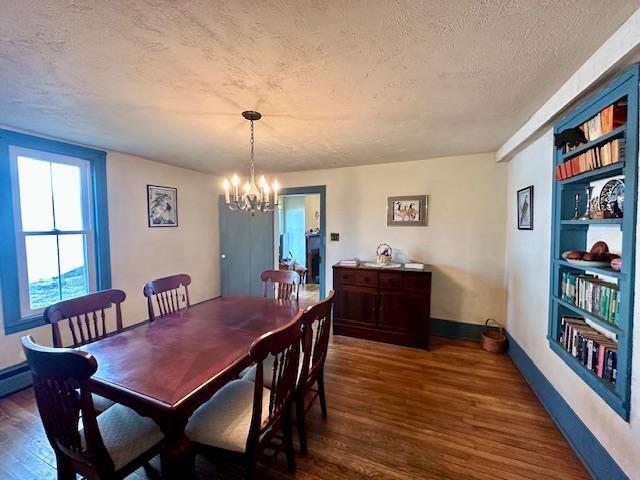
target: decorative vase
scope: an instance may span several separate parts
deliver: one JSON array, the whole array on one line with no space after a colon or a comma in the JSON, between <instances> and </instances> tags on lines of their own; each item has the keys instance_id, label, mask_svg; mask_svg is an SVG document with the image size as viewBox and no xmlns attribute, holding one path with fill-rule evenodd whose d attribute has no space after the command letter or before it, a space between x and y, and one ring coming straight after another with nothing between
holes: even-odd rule
<instances>
[{"instance_id":1,"label":"decorative vase","mask_svg":"<svg viewBox=\"0 0 640 480\"><path fill-rule=\"evenodd\" d=\"M391 263L392 253L392 249L389 245L382 243L377 247L376 252L377 263L380 265L388 265Z\"/></svg>"}]
</instances>

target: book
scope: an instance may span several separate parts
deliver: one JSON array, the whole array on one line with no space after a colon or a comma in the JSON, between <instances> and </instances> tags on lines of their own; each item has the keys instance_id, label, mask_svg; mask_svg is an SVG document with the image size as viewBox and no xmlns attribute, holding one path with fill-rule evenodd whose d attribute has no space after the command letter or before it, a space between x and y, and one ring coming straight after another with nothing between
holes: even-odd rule
<instances>
[{"instance_id":1,"label":"book","mask_svg":"<svg viewBox=\"0 0 640 480\"><path fill-rule=\"evenodd\" d=\"M404 264L405 269L406 268L412 269L423 270L424 268L424 264L416 262L408 262Z\"/></svg>"},{"instance_id":2,"label":"book","mask_svg":"<svg viewBox=\"0 0 640 480\"><path fill-rule=\"evenodd\" d=\"M344 259L339 261L340 266L358 266L360 262L359 259L355 258L353 259Z\"/></svg>"}]
</instances>

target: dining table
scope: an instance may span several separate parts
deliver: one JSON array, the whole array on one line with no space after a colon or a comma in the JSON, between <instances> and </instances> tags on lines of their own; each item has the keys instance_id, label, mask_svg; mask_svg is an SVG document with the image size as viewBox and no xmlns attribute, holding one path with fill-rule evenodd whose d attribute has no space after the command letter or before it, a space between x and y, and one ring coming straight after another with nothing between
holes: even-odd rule
<instances>
[{"instance_id":1,"label":"dining table","mask_svg":"<svg viewBox=\"0 0 640 480\"><path fill-rule=\"evenodd\" d=\"M168 479L189 478L194 476L194 460L189 440L184 431L190 417L196 409L208 400L224 385L237 377L240 372L251 364L249 350L252 343L263 335L292 321L300 312L297 301L232 295L203 302L169 315L139 325L82 347L96 358L99 367L89 381L90 391L132 409L141 415L153 419L165 435L161 455L162 478Z\"/></svg>"}]
</instances>

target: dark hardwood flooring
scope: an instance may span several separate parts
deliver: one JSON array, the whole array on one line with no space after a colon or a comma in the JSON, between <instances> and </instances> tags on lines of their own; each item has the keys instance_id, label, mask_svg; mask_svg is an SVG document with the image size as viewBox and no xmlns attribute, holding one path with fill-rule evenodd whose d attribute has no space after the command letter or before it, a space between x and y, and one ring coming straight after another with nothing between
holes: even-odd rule
<instances>
[{"instance_id":1,"label":"dark hardwood flooring","mask_svg":"<svg viewBox=\"0 0 640 480\"><path fill-rule=\"evenodd\" d=\"M326 367L326 381L329 415L325 421L321 417L318 404L313 406L308 419L309 456L297 459L296 479L322 480L345 479L359 480L372 479L494 480L499 479L588 479L588 475L509 358L484 352L475 343L433 338L431 352L342 337L333 337ZM0 478L4 480L55 479L55 462L40 422L32 391L28 389L0 400ZM239 467L215 465L206 459L197 458L197 477L230 480L243 478ZM285 456L280 455L261 471L263 479L287 479ZM140 470L128 478L141 480L148 477Z\"/></svg>"}]
</instances>

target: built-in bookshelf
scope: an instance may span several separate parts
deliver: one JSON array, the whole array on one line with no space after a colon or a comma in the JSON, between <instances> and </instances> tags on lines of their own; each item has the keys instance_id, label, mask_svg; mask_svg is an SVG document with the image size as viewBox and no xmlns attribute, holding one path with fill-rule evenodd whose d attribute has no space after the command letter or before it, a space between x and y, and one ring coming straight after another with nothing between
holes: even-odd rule
<instances>
[{"instance_id":1,"label":"built-in bookshelf","mask_svg":"<svg viewBox=\"0 0 640 480\"><path fill-rule=\"evenodd\" d=\"M625 420L629 420L635 269L635 239L636 235L638 163L638 112L639 66L635 65L563 118L554 128L554 133L572 141L555 146L552 227L549 331L548 338L551 349L597 394ZM615 213L599 212L588 219L583 219L588 204L594 197L587 199L586 187L597 187L615 178L624 181L624 201L616 204L623 207ZM607 238L611 252L621 256L621 268L615 269L607 264L593 265L563 257L563 253L571 251L589 251L600 236Z\"/></svg>"}]
</instances>

